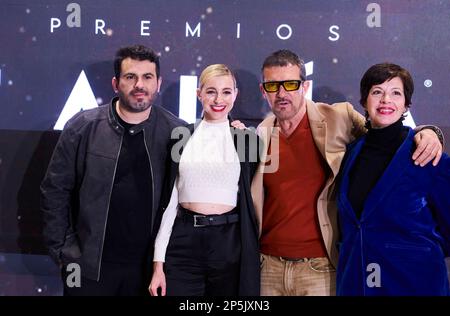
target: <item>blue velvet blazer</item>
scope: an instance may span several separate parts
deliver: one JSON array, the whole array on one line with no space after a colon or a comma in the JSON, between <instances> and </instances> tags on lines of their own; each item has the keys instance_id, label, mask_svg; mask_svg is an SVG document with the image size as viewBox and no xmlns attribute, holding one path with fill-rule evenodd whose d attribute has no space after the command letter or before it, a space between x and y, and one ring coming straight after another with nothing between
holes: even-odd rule
<instances>
[{"instance_id":1,"label":"blue velvet blazer","mask_svg":"<svg viewBox=\"0 0 450 316\"><path fill-rule=\"evenodd\" d=\"M424 167L415 166L411 158L414 148L414 132L410 130L407 137L397 151L392 160L377 183L369 193L365 202L361 218L357 218L348 199L349 173L365 141L365 136L350 144L341 169L341 178L337 198L341 236L339 246L340 251L337 272L337 295L449 295L449 285L444 257L448 256L450 248L450 157L444 154L438 166L434 167L430 163Z\"/></svg>"}]
</instances>

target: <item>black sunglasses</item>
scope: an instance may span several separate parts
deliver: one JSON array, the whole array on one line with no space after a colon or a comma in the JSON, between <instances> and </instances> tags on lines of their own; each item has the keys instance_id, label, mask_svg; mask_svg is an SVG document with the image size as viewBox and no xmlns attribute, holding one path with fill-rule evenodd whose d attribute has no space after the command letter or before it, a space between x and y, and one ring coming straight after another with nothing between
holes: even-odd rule
<instances>
[{"instance_id":1,"label":"black sunglasses","mask_svg":"<svg viewBox=\"0 0 450 316\"><path fill-rule=\"evenodd\" d=\"M299 80L286 80L284 81L273 81L265 82L262 84L265 91L270 93L277 92L279 91L281 84L285 90L286 91L295 91L299 89L303 81Z\"/></svg>"}]
</instances>

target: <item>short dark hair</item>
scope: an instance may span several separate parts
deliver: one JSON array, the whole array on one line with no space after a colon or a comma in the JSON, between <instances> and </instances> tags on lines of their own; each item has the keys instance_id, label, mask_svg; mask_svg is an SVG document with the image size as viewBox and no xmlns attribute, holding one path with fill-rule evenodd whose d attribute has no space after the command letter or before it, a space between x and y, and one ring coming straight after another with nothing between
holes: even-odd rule
<instances>
[{"instance_id":1,"label":"short dark hair","mask_svg":"<svg viewBox=\"0 0 450 316\"><path fill-rule=\"evenodd\" d=\"M274 67L278 66L279 67L283 67L289 64L295 65L300 68L300 79L304 81L306 78L306 72L304 62L298 55L291 51L286 49L282 49L274 52L267 57L264 61L261 70L262 74L265 68Z\"/></svg>"},{"instance_id":2,"label":"short dark hair","mask_svg":"<svg viewBox=\"0 0 450 316\"><path fill-rule=\"evenodd\" d=\"M152 49L142 45L135 45L133 46L123 47L119 49L116 53L114 62L114 66L115 76L118 81L120 78L122 61L127 58L132 58L130 59L142 61L147 60L151 62L151 63L155 63L156 73L157 78L161 77L160 76L160 68L159 57Z\"/></svg>"},{"instance_id":3,"label":"short dark hair","mask_svg":"<svg viewBox=\"0 0 450 316\"><path fill-rule=\"evenodd\" d=\"M409 72L405 69L398 65L391 63L386 62L373 65L366 71L362 78L360 82L360 103L364 108L369 94L370 89L375 85L377 85L394 78L399 77L403 83L405 99L405 105L408 109L411 103L411 99L414 91L414 85L413 80Z\"/></svg>"}]
</instances>

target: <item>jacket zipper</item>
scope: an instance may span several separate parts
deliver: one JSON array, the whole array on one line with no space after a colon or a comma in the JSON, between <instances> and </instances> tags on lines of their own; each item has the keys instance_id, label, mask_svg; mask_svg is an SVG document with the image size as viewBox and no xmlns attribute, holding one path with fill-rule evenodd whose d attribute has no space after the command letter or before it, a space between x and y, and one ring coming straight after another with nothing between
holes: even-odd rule
<instances>
[{"instance_id":1,"label":"jacket zipper","mask_svg":"<svg viewBox=\"0 0 450 316\"><path fill-rule=\"evenodd\" d=\"M155 212L154 207L154 202L155 198L154 193L154 178L153 173L152 164L148 148L146 140L145 129L143 129L144 143L144 144L149 162L151 174L152 192L152 213L150 214L151 216L151 226L150 228L152 231L153 227L153 213Z\"/></svg>"},{"instance_id":2,"label":"jacket zipper","mask_svg":"<svg viewBox=\"0 0 450 316\"><path fill-rule=\"evenodd\" d=\"M112 194L117 167L123 141L123 134L122 132L119 150L116 159L114 171L112 181L111 187L109 195L107 210L105 223L103 233L103 237L101 247L100 259L99 264L97 275L97 281L99 281L100 277L100 273L102 262L103 250L106 232L106 228L108 220L109 210L110 206L110 202Z\"/></svg>"}]
</instances>

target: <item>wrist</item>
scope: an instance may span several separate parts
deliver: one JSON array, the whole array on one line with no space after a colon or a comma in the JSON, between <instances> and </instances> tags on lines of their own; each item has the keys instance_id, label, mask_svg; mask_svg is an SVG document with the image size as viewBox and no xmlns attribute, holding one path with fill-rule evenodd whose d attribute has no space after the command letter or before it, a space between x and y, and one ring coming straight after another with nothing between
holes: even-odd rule
<instances>
[{"instance_id":1,"label":"wrist","mask_svg":"<svg viewBox=\"0 0 450 316\"><path fill-rule=\"evenodd\" d=\"M159 261L155 261L153 264L153 270L156 272L163 272L163 262Z\"/></svg>"},{"instance_id":2,"label":"wrist","mask_svg":"<svg viewBox=\"0 0 450 316\"><path fill-rule=\"evenodd\" d=\"M429 129L433 131L437 136L443 148L444 148L444 141L445 143L444 136L442 131L439 127L432 125L425 125L419 130L421 131L425 129Z\"/></svg>"}]
</instances>

